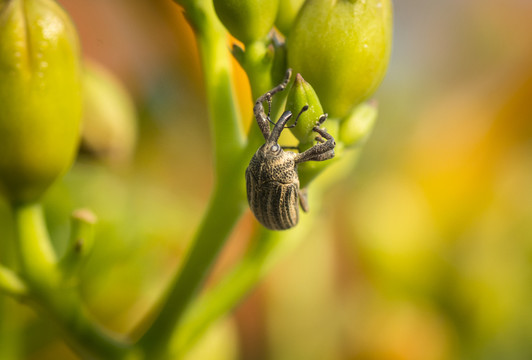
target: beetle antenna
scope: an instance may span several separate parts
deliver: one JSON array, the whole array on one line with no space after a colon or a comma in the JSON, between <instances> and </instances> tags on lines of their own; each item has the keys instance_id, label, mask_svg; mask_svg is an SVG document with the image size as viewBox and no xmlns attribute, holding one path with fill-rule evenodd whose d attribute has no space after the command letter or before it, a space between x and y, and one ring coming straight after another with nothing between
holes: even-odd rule
<instances>
[{"instance_id":1,"label":"beetle antenna","mask_svg":"<svg viewBox=\"0 0 532 360\"><path fill-rule=\"evenodd\" d=\"M296 118L294 123L291 125L285 126L285 128L292 128L296 126L299 119L303 112L307 111L309 107L308 105L305 105L300 111Z\"/></svg>"},{"instance_id":2,"label":"beetle antenna","mask_svg":"<svg viewBox=\"0 0 532 360\"><path fill-rule=\"evenodd\" d=\"M269 117L271 109L271 97L275 94L279 92L284 90L289 82L291 75L291 69L288 69L282 82L268 92L259 97L256 101L253 110L254 115L257 121L257 123L266 141L270 136L270 128L269 123L273 123ZM267 99L270 105L270 109L268 112L268 117L265 113L263 103Z\"/></svg>"}]
</instances>

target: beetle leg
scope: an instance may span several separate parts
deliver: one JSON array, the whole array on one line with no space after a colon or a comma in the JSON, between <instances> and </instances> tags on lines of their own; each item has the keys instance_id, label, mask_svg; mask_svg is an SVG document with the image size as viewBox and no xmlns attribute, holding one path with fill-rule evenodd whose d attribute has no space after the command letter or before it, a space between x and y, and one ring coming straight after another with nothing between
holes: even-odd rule
<instances>
[{"instance_id":1,"label":"beetle leg","mask_svg":"<svg viewBox=\"0 0 532 360\"><path fill-rule=\"evenodd\" d=\"M301 207L301 209L305 212L309 212L308 197L308 193L307 188L303 188L305 189L301 189L298 191L299 195L299 203Z\"/></svg>"},{"instance_id":2,"label":"beetle leg","mask_svg":"<svg viewBox=\"0 0 532 360\"><path fill-rule=\"evenodd\" d=\"M335 156L334 150L328 150L330 151L316 155L308 160L306 161L323 161L331 159Z\"/></svg>"},{"instance_id":3,"label":"beetle leg","mask_svg":"<svg viewBox=\"0 0 532 360\"><path fill-rule=\"evenodd\" d=\"M269 124L271 120L269 119L270 109L267 116L264 110L263 102L266 101L271 105L271 99L274 94L281 91L285 89L290 79L291 75L291 69L288 69L282 82L274 88L268 92L259 97L255 103L253 110L256 119L259 127L266 141L270 135L270 126Z\"/></svg>"},{"instance_id":4,"label":"beetle leg","mask_svg":"<svg viewBox=\"0 0 532 360\"><path fill-rule=\"evenodd\" d=\"M313 131L318 133L319 135L318 137L324 138L328 141L325 142L333 141L331 142L334 143L334 138L324 129L320 128L317 126L316 125L313 129Z\"/></svg>"},{"instance_id":5,"label":"beetle leg","mask_svg":"<svg viewBox=\"0 0 532 360\"><path fill-rule=\"evenodd\" d=\"M294 160L296 163L300 163L308 161L322 161L330 159L334 157L334 148L336 144L334 138L323 129L322 129L317 126L312 129L319 134L321 138L327 139L322 143L317 144L302 153L297 154Z\"/></svg>"}]
</instances>

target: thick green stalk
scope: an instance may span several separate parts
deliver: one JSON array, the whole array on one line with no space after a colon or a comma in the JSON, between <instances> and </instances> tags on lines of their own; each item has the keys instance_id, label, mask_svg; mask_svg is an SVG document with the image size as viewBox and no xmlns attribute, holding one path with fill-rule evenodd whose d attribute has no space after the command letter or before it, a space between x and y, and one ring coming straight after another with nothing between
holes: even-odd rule
<instances>
[{"instance_id":1,"label":"thick green stalk","mask_svg":"<svg viewBox=\"0 0 532 360\"><path fill-rule=\"evenodd\" d=\"M261 228L258 237L244 258L223 281L205 295L196 300L186 313L178 315L183 317L178 332L177 342L171 350L172 354L183 356L186 352L203 333L212 322L235 306L262 278L278 256L288 248L288 244L297 242L293 241L278 247L280 240L286 238L287 233L274 232ZM246 52L238 51L239 61L246 71L251 85L252 95L254 99L270 90L273 86L271 77L272 55L269 51L267 38L251 44L246 44ZM242 175L253 154L264 141L263 136L253 118L246 145L235 167L234 176ZM285 97L280 95L273 104L272 115L274 119L280 111ZM220 216L211 206L207 219L211 216ZM237 182L244 189L243 175ZM227 203L224 207L221 214L225 214L227 210ZM221 187L221 191L227 191L230 187L225 188ZM187 269L186 264L181 276ZM199 271L206 269L195 269ZM185 310L184 306L179 308ZM213 230L213 235L217 234Z\"/></svg>"},{"instance_id":2,"label":"thick green stalk","mask_svg":"<svg viewBox=\"0 0 532 360\"><path fill-rule=\"evenodd\" d=\"M273 58L273 54L269 48L270 40L267 38L247 44L241 63L248 76L250 84L253 99L257 98L272 88L271 70Z\"/></svg>"},{"instance_id":3,"label":"thick green stalk","mask_svg":"<svg viewBox=\"0 0 532 360\"><path fill-rule=\"evenodd\" d=\"M211 129L214 142L214 154L216 169L216 182L209 206L180 272L173 281L159 312L151 326L138 342L149 356L163 357L169 342L185 311L205 280L208 273L235 224L245 209L244 180L245 165L242 160L242 154L244 150L244 138L239 115L236 107L231 72L231 56L228 50L226 33L216 16L211 2L206 0L180 2L185 9L185 13L196 34L201 56L209 110Z\"/></svg>"},{"instance_id":4,"label":"thick green stalk","mask_svg":"<svg viewBox=\"0 0 532 360\"><path fill-rule=\"evenodd\" d=\"M214 11L212 1L206 0L191 0L187 1L177 1L185 8L185 15L195 32L202 64L212 137L214 142L214 156L216 168L216 174L219 179L228 170L244 147L245 141L240 115L237 109L232 80L232 60L228 49L227 36L226 30L219 21Z\"/></svg>"}]
</instances>

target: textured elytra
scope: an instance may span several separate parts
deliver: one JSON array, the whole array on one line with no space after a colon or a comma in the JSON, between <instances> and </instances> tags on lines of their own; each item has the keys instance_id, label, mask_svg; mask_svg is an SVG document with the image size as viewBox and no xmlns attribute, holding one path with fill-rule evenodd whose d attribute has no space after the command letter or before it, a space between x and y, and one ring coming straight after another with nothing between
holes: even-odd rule
<instances>
[{"instance_id":1,"label":"textured elytra","mask_svg":"<svg viewBox=\"0 0 532 360\"><path fill-rule=\"evenodd\" d=\"M274 94L285 89L291 75L290 68L286 74L283 82L269 92L258 98L254 107L254 113L259 127L265 139L265 144L260 147L254 155L246 171L246 181L248 202L251 210L259 222L264 226L273 230L282 230L289 229L297 225L299 218L299 203L304 211L308 211L308 206L305 195L300 191L297 164L309 161L323 161L334 157L335 140L332 136L319 127L326 119L326 114L321 116L312 130L318 134L317 139L319 143L301 153L285 152L277 142L281 133L292 116L291 111L285 111L270 132L270 126L271 120L264 110L263 102L267 101L271 108L271 99ZM291 127L296 126L300 114L307 110L309 106L304 106Z\"/></svg>"},{"instance_id":2,"label":"textured elytra","mask_svg":"<svg viewBox=\"0 0 532 360\"><path fill-rule=\"evenodd\" d=\"M246 171L247 194L250 207L255 216L259 222L269 229L278 230L288 229L294 226L298 223L299 215L298 203L299 181L295 163L293 159L295 153L280 151L280 154L268 156L268 151L263 145L257 152L252 159L249 166Z\"/></svg>"}]
</instances>

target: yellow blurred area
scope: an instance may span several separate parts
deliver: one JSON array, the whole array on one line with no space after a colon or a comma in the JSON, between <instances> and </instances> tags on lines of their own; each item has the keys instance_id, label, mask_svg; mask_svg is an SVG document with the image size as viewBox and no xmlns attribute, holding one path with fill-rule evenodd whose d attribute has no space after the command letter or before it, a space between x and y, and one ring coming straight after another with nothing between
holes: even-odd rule
<instances>
[{"instance_id":1,"label":"yellow blurred area","mask_svg":"<svg viewBox=\"0 0 532 360\"><path fill-rule=\"evenodd\" d=\"M475 0L425 1L403 0L394 2L394 47L388 74L377 95L380 117L356 165L324 191L324 199L310 197L311 212L318 215L307 237L227 319L215 325L194 351L195 359L306 360L532 360L532 118L532 2L528 0ZM79 28L84 54L116 74L132 95L138 115L138 146L129 170L109 168L82 158L63 182L52 191L47 202L53 236L66 239L68 211L76 207L91 207L98 215L100 241L83 275L85 296L90 309L101 322L118 332L132 329L154 302L178 264L206 206L213 180L209 131L200 64L192 33L178 7L170 1L92 0L60 0ZM24 308L1 295L0 300L0 359L76 359L50 325ZM245 73L235 63L236 90L245 127L252 125L252 101ZM251 230L251 218L247 212L222 258L235 259ZM0 228L10 220L0 215Z\"/></svg>"}]
</instances>

